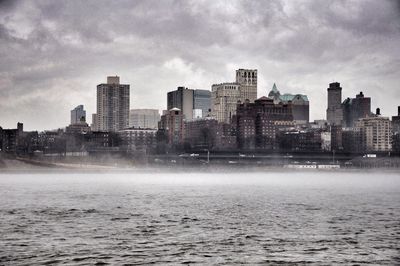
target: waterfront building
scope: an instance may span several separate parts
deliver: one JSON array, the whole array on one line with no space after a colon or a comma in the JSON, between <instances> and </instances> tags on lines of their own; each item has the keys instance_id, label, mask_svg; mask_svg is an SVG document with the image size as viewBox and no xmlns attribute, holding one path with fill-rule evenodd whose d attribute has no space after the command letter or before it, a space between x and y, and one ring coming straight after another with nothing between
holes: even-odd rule
<instances>
[{"instance_id":1,"label":"waterfront building","mask_svg":"<svg viewBox=\"0 0 400 266\"><path fill-rule=\"evenodd\" d=\"M23 132L23 123L17 123L17 128L15 129L0 129L1 144L0 148L2 152L9 153L16 153L18 149L20 137L22 136Z\"/></svg>"},{"instance_id":2,"label":"waterfront building","mask_svg":"<svg viewBox=\"0 0 400 266\"><path fill-rule=\"evenodd\" d=\"M291 130L284 130L280 131L277 135L277 141L279 144L279 149L282 151L301 151L305 152L310 151L321 151L322 147L321 130L317 129L299 130L293 129Z\"/></svg>"},{"instance_id":3,"label":"waterfront building","mask_svg":"<svg viewBox=\"0 0 400 266\"><path fill-rule=\"evenodd\" d=\"M120 84L120 78L117 76L107 77L107 83L99 84L97 87L97 112L95 116L94 122L95 130L104 131L118 131L127 128L129 125L129 114L130 92L130 86L126 84Z\"/></svg>"},{"instance_id":4,"label":"waterfront building","mask_svg":"<svg viewBox=\"0 0 400 266\"><path fill-rule=\"evenodd\" d=\"M220 84L216 84L212 85L212 105L211 112L212 116L216 118L218 122L226 123L230 123L232 118L236 113L236 109L238 101L241 101L240 85L236 83L222 83Z\"/></svg>"},{"instance_id":5,"label":"waterfront building","mask_svg":"<svg viewBox=\"0 0 400 266\"><path fill-rule=\"evenodd\" d=\"M397 116L392 116L392 129L394 134L396 133L400 133L400 106L398 106L398 112Z\"/></svg>"},{"instance_id":6,"label":"waterfront building","mask_svg":"<svg viewBox=\"0 0 400 266\"><path fill-rule=\"evenodd\" d=\"M392 126L391 121L386 117L377 116L368 117L360 119L356 124L356 128L360 131L361 139L362 149L367 152L387 152L391 150L392 146ZM376 112L379 114L379 111Z\"/></svg>"},{"instance_id":7,"label":"waterfront building","mask_svg":"<svg viewBox=\"0 0 400 266\"><path fill-rule=\"evenodd\" d=\"M158 125L158 123L160 120L160 115L158 110L156 109L131 109L130 111L129 122L129 126L131 127L138 128L142 128L157 129Z\"/></svg>"},{"instance_id":8,"label":"waterfront building","mask_svg":"<svg viewBox=\"0 0 400 266\"><path fill-rule=\"evenodd\" d=\"M331 150L334 151L342 150L343 149L342 140L342 127L343 126L334 124L330 126L331 140Z\"/></svg>"},{"instance_id":9,"label":"waterfront building","mask_svg":"<svg viewBox=\"0 0 400 266\"><path fill-rule=\"evenodd\" d=\"M355 98L347 98L347 99L343 101L342 105L343 115L343 126L346 127L354 127L356 121L361 118L364 118L371 115L371 98L369 97L364 97L364 96L363 92L358 93Z\"/></svg>"},{"instance_id":10,"label":"waterfront building","mask_svg":"<svg viewBox=\"0 0 400 266\"><path fill-rule=\"evenodd\" d=\"M168 142L171 145L179 145L183 143L184 137L184 115L182 111L178 108L172 108L163 115L162 114L161 119L159 125L159 130L163 131L166 134Z\"/></svg>"},{"instance_id":11,"label":"waterfront building","mask_svg":"<svg viewBox=\"0 0 400 266\"><path fill-rule=\"evenodd\" d=\"M341 102L342 104L342 88L340 87L340 83L336 82L329 84L329 88L327 89L328 93L328 101L327 116L327 120L330 125L342 125L343 117L343 112Z\"/></svg>"},{"instance_id":12,"label":"waterfront building","mask_svg":"<svg viewBox=\"0 0 400 266\"><path fill-rule=\"evenodd\" d=\"M344 151L348 153L360 153L364 152L362 141L361 131L360 128L350 127L352 128L347 128L343 129L342 134L342 141L343 151Z\"/></svg>"},{"instance_id":13,"label":"waterfront building","mask_svg":"<svg viewBox=\"0 0 400 266\"><path fill-rule=\"evenodd\" d=\"M72 125L81 123L85 123L86 121L86 112L83 105L78 105L77 107L72 110L71 111L71 122L70 124Z\"/></svg>"},{"instance_id":14,"label":"waterfront building","mask_svg":"<svg viewBox=\"0 0 400 266\"><path fill-rule=\"evenodd\" d=\"M392 147L392 151L398 154L399 156L400 154L400 132L396 132L393 134Z\"/></svg>"},{"instance_id":15,"label":"waterfront building","mask_svg":"<svg viewBox=\"0 0 400 266\"><path fill-rule=\"evenodd\" d=\"M329 131L325 131L325 130L321 132L321 149L324 151L331 151L331 132Z\"/></svg>"},{"instance_id":16,"label":"waterfront building","mask_svg":"<svg viewBox=\"0 0 400 266\"><path fill-rule=\"evenodd\" d=\"M136 152L147 153L155 149L157 144L156 136L157 132L157 129L151 128L129 128L117 132L121 140L120 146L123 151L132 152Z\"/></svg>"},{"instance_id":17,"label":"waterfront building","mask_svg":"<svg viewBox=\"0 0 400 266\"><path fill-rule=\"evenodd\" d=\"M283 128L292 127L295 125L293 119L292 108L291 104L275 104L272 98L262 97L251 103L248 100L243 103L238 103L234 122L236 125L237 140L239 148L244 149L252 149L256 148L261 149L271 149L278 148L275 141L278 130Z\"/></svg>"},{"instance_id":18,"label":"waterfront building","mask_svg":"<svg viewBox=\"0 0 400 266\"><path fill-rule=\"evenodd\" d=\"M217 120L215 118L207 117L185 122L185 141L191 148L198 149L212 149L216 148L218 142L217 137L222 136L222 131L219 125Z\"/></svg>"},{"instance_id":19,"label":"waterfront building","mask_svg":"<svg viewBox=\"0 0 400 266\"><path fill-rule=\"evenodd\" d=\"M248 99L252 104L257 98L257 69L239 69L237 70L236 71L236 83L239 84L240 94L240 100L243 102Z\"/></svg>"},{"instance_id":20,"label":"waterfront building","mask_svg":"<svg viewBox=\"0 0 400 266\"><path fill-rule=\"evenodd\" d=\"M275 104L281 103L286 104L290 103L291 101L292 107L293 119L298 124L305 124L309 122L309 101L307 95L301 94L288 94L290 93L281 94L277 87L275 83L274 83L272 88L268 95L268 97L273 99Z\"/></svg>"}]
</instances>

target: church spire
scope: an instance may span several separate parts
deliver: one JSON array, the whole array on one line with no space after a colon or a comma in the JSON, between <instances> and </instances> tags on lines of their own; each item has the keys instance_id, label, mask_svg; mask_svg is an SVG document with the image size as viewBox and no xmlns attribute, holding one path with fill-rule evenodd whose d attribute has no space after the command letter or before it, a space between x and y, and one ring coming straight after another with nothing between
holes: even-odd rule
<instances>
[{"instance_id":1,"label":"church spire","mask_svg":"<svg viewBox=\"0 0 400 266\"><path fill-rule=\"evenodd\" d=\"M279 92L277 88L275 83L274 82L272 89L272 91L276 93L277 92Z\"/></svg>"}]
</instances>

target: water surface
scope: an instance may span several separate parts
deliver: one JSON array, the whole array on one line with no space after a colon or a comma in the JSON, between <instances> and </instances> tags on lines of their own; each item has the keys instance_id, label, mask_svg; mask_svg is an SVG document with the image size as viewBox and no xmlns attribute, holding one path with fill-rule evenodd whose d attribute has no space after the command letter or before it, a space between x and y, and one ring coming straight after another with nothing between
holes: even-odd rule
<instances>
[{"instance_id":1,"label":"water surface","mask_svg":"<svg viewBox=\"0 0 400 266\"><path fill-rule=\"evenodd\" d=\"M316 265L327 264L360 264L364 263L393 265L400 263L400 173L377 173L307 172L291 173L259 173L199 174L171 173L165 174L135 173L73 174L62 173L22 174L5 173L0 175L0 265L58 264L79 265L96 264L141 265L156 264L163 265L190 264L222 265L243 264L287 264L312 263Z\"/></svg>"}]
</instances>

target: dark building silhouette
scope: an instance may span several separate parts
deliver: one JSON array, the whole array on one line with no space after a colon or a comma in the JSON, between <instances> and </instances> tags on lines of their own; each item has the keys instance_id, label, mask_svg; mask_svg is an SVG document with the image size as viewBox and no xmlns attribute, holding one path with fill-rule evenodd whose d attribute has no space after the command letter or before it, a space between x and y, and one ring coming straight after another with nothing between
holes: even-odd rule
<instances>
[{"instance_id":1,"label":"dark building silhouette","mask_svg":"<svg viewBox=\"0 0 400 266\"><path fill-rule=\"evenodd\" d=\"M330 125L331 137L331 150L334 151L341 150L343 149L342 138L342 126L340 125L332 125L331 127Z\"/></svg>"},{"instance_id":2,"label":"dark building silhouette","mask_svg":"<svg viewBox=\"0 0 400 266\"><path fill-rule=\"evenodd\" d=\"M362 143L362 137L361 132L359 128L349 128L342 131L342 141L343 151L347 152L348 153L359 153L364 152L364 151Z\"/></svg>"},{"instance_id":3,"label":"dark building silhouette","mask_svg":"<svg viewBox=\"0 0 400 266\"><path fill-rule=\"evenodd\" d=\"M364 118L371 115L371 98L369 97L364 97L364 96L363 92L358 93L355 98L348 98L342 103L343 115L343 126L346 127L353 127L355 126L355 122L359 120L360 118Z\"/></svg>"},{"instance_id":4,"label":"dark building silhouette","mask_svg":"<svg viewBox=\"0 0 400 266\"><path fill-rule=\"evenodd\" d=\"M191 148L198 149L204 148L205 149L214 149L218 145L217 141L217 137L222 136L222 129L218 123L217 119L207 118L203 118L205 119L200 119L192 121L185 122L185 141Z\"/></svg>"},{"instance_id":5,"label":"dark building silhouette","mask_svg":"<svg viewBox=\"0 0 400 266\"><path fill-rule=\"evenodd\" d=\"M392 148L393 152L397 153L399 156L400 152L400 132L395 132L393 135Z\"/></svg>"},{"instance_id":6,"label":"dark building silhouette","mask_svg":"<svg viewBox=\"0 0 400 266\"><path fill-rule=\"evenodd\" d=\"M292 110L292 104L275 104L273 99L262 97L251 103L248 101L242 104L240 102L237 106L236 116L234 118L236 125L237 140L239 148L244 149L252 149L256 148L261 149L272 149L277 148L276 138L276 134L279 128L289 127L294 126Z\"/></svg>"},{"instance_id":7,"label":"dark building silhouette","mask_svg":"<svg viewBox=\"0 0 400 266\"><path fill-rule=\"evenodd\" d=\"M321 151L322 149L321 129L312 129L308 130L291 130L287 131L287 130L280 131L277 135L277 141L279 144L279 149L282 151L289 151L287 152L294 151Z\"/></svg>"},{"instance_id":8,"label":"dark building silhouette","mask_svg":"<svg viewBox=\"0 0 400 266\"><path fill-rule=\"evenodd\" d=\"M0 147L2 152L11 153L16 153L18 149L19 141L22 136L23 132L23 124L21 123L17 123L17 128L15 129L0 129L1 144L2 146Z\"/></svg>"},{"instance_id":9,"label":"dark building silhouette","mask_svg":"<svg viewBox=\"0 0 400 266\"><path fill-rule=\"evenodd\" d=\"M392 116L392 129L393 133L400 133L400 106L398 106L398 112L397 116Z\"/></svg>"},{"instance_id":10,"label":"dark building silhouette","mask_svg":"<svg viewBox=\"0 0 400 266\"><path fill-rule=\"evenodd\" d=\"M342 88L340 87L340 83L336 82L329 84L329 88L327 89L328 93L328 97L327 120L330 125L340 125L342 124L343 116L343 112L341 102L342 104Z\"/></svg>"}]
</instances>

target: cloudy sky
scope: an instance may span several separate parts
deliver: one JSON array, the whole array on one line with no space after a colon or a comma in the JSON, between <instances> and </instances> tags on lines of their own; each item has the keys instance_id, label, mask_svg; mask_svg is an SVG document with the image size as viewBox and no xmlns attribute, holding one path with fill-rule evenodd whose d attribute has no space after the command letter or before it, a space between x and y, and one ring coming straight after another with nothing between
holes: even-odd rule
<instances>
[{"instance_id":1,"label":"cloudy sky","mask_svg":"<svg viewBox=\"0 0 400 266\"><path fill-rule=\"evenodd\" d=\"M17 120L25 123L25 129L51 129L67 126L70 116L69 111L79 104L84 104L90 121L91 113L95 112L96 85L105 81L107 75L120 75L122 83L131 84L131 108L166 108L166 93L178 86L193 88L210 89L213 83L234 81L236 68L257 68L259 73L258 96L266 95L275 81L281 92L302 93L310 97L311 119L325 118L326 100L326 89L331 81L341 82L343 89L343 98L352 97L362 90L366 96L372 97L372 108L380 107L384 115L394 115L400 102L400 1L231 1L200 0L186 1L152 0L142 1L8 1L0 0L0 125L4 128L15 128Z\"/></svg>"}]
</instances>

